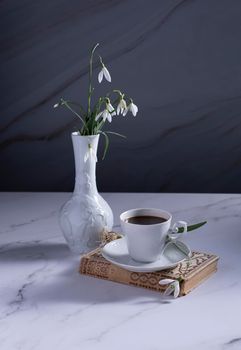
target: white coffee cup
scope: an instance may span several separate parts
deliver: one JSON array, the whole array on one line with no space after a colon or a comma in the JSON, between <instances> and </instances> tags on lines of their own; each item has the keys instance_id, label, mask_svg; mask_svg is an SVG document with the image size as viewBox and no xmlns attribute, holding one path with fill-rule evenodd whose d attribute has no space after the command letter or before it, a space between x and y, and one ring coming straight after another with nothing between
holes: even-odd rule
<instances>
[{"instance_id":1,"label":"white coffee cup","mask_svg":"<svg viewBox=\"0 0 241 350\"><path fill-rule=\"evenodd\" d=\"M168 212L161 209L149 208L138 208L136 209L132 209L124 212L120 215L120 219L122 231L126 237L128 250L131 257L135 260L141 262L152 262L158 259L163 251L167 242L167 238L174 239L182 234L177 232L179 227L183 227L183 233L187 232L187 225L185 221L180 221L173 225L173 229L170 229L171 225L172 215ZM128 222L128 219L136 216L153 216L165 219L165 221L160 223L144 225Z\"/></svg>"}]
</instances>

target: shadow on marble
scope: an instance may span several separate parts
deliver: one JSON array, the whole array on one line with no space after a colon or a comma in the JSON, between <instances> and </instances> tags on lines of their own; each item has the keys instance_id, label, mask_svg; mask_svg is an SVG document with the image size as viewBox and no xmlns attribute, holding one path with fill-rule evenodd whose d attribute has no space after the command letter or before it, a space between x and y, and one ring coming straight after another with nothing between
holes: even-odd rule
<instances>
[{"instance_id":1,"label":"shadow on marble","mask_svg":"<svg viewBox=\"0 0 241 350\"><path fill-rule=\"evenodd\" d=\"M160 294L153 291L134 287L103 280L79 274L80 257L72 254L66 244L62 243L39 243L37 242L29 244L25 242L16 242L0 246L0 263L11 264L12 269L15 265L17 270L20 264L24 266L26 263L35 270L41 261L41 265L37 272L31 272L29 276L34 276L36 288L32 289L31 296L31 302L42 304L50 304L55 303L57 304L68 303L80 305L83 304L95 304L129 302L132 304L147 304L156 303L167 304L172 302Z\"/></svg>"},{"instance_id":2,"label":"shadow on marble","mask_svg":"<svg viewBox=\"0 0 241 350\"><path fill-rule=\"evenodd\" d=\"M60 272L60 273L50 280L48 284L45 283L36 290L34 297L38 303L65 303L67 302L77 304L97 304L110 303L131 302L131 304L147 304L156 303L167 304L171 303L171 300L156 292L149 290L129 286L82 275L78 273L79 263L74 256L75 261L70 262L68 268Z\"/></svg>"},{"instance_id":3,"label":"shadow on marble","mask_svg":"<svg viewBox=\"0 0 241 350\"><path fill-rule=\"evenodd\" d=\"M63 243L37 243L28 244L20 242L16 242L7 244L0 246L0 261L2 262L6 261L7 262L33 261L41 259L41 258L49 260L53 260L66 259L72 256L70 251L67 245Z\"/></svg>"},{"instance_id":4,"label":"shadow on marble","mask_svg":"<svg viewBox=\"0 0 241 350\"><path fill-rule=\"evenodd\" d=\"M128 302L132 304L148 304L155 303L168 304L172 302L161 295L155 292L147 290L143 290L129 286L121 285L108 281L104 281L84 276L76 276L76 278L68 281L64 280L44 286L37 291L34 296L39 304L43 303L47 303L51 304L54 303L58 304L67 302L73 304L98 304Z\"/></svg>"}]
</instances>

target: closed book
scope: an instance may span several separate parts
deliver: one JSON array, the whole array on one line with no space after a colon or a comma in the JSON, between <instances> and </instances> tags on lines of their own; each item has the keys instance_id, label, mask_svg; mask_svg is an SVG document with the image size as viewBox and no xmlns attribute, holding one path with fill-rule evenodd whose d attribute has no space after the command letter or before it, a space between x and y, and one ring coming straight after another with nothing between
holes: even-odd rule
<instances>
[{"instance_id":1,"label":"closed book","mask_svg":"<svg viewBox=\"0 0 241 350\"><path fill-rule=\"evenodd\" d=\"M180 284L180 291L179 296L185 295L205 280L215 272L217 271L217 264L219 257L213 254L194 251L190 258L180 263L175 268L154 272L145 273L141 272L132 272L119 267L106 260L101 254L101 246L87 254L83 255L81 259L79 273L111 281L148 289L160 292L164 292L167 286L160 285L159 281L163 279L169 279L178 280ZM119 238L120 235L113 233L108 233L104 238L105 243L111 240Z\"/></svg>"}]
</instances>

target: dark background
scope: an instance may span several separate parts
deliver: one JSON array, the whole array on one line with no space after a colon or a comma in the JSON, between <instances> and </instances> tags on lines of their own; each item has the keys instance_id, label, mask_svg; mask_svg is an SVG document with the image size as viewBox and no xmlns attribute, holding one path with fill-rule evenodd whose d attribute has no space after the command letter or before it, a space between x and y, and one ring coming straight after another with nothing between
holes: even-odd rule
<instances>
[{"instance_id":1,"label":"dark background","mask_svg":"<svg viewBox=\"0 0 241 350\"><path fill-rule=\"evenodd\" d=\"M129 138L122 140L113 136L110 149L105 160L97 162L98 189L103 191L212 192L241 192L241 0L161 0L92 0L88 1L70 0L7 0L1 1L0 28L1 65L0 130L0 191L72 191L74 181L74 165L70 134L79 122L72 115L63 109L52 109L61 96L86 103L88 57L90 47L97 42L101 43L100 51L112 75L113 82L112 87L122 89L132 96L140 110L136 118L130 115L116 118L108 128L124 134ZM97 95L109 89L108 82L100 86L96 83ZM103 146L103 141L100 146L99 160Z\"/></svg>"}]
</instances>

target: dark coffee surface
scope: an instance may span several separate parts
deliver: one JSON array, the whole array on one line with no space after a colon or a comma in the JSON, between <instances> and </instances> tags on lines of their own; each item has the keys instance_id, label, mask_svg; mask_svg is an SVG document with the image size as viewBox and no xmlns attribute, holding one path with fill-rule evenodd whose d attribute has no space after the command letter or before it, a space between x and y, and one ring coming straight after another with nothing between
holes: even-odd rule
<instances>
[{"instance_id":1,"label":"dark coffee surface","mask_svg":"<svg viewBox=\"0 0 241 350\"><path fill-rule=\"evenodd\" d=\"M168 221L164 218L155 216L133 216L135 217L131 217L127 219L126 218L126 222L134 224L143 225L149 225L162 223L166 221Z\"/></svg>"}]
</instances>

